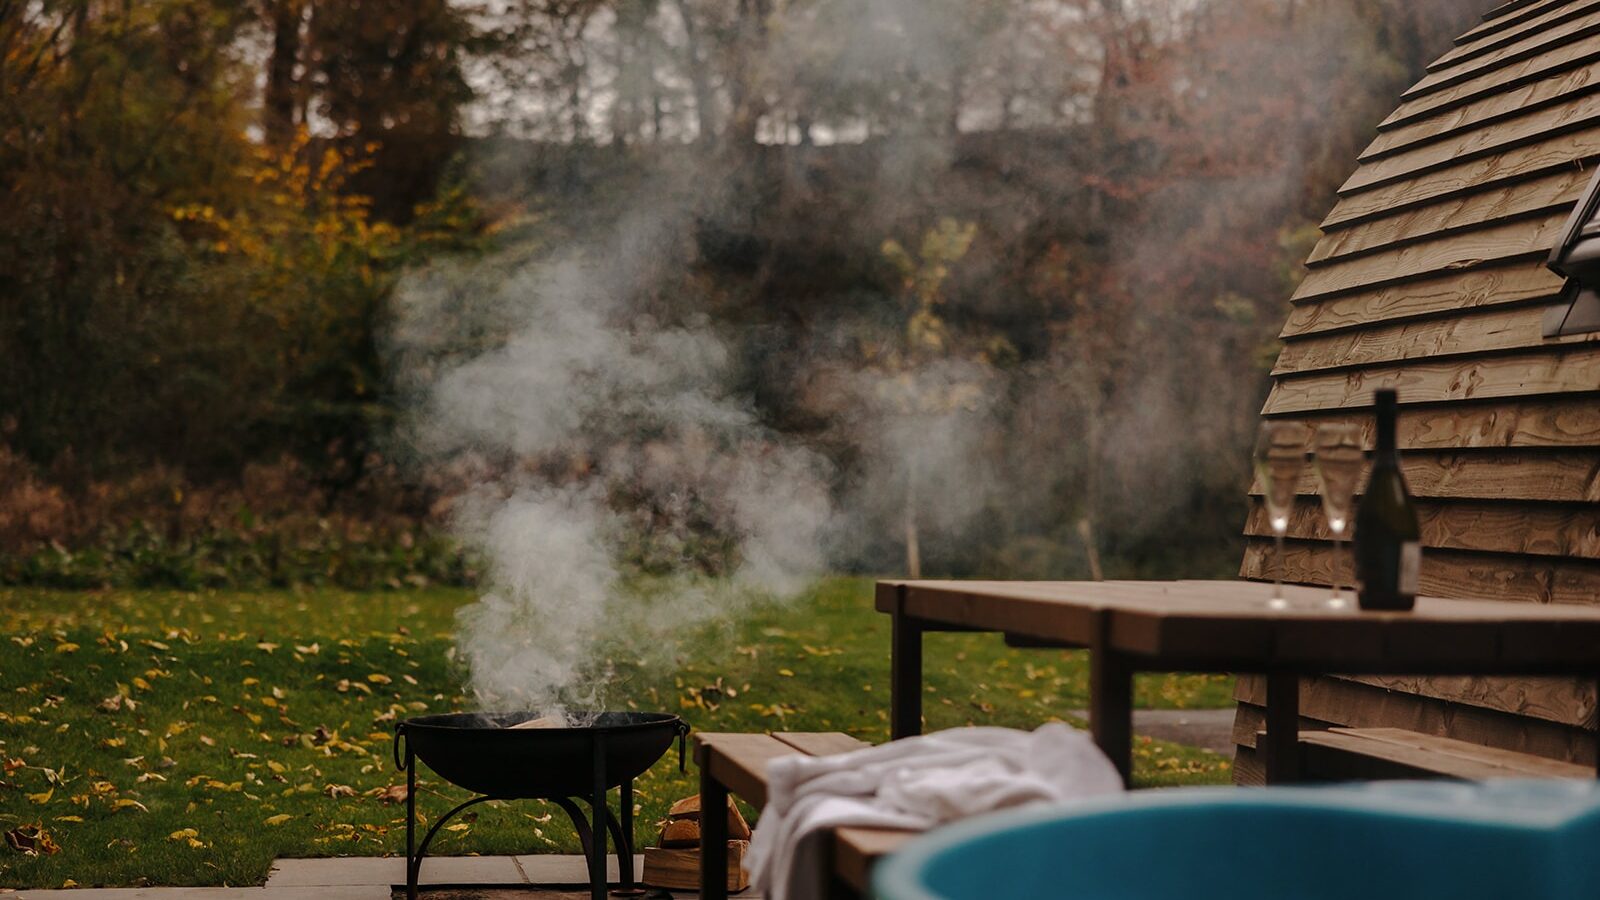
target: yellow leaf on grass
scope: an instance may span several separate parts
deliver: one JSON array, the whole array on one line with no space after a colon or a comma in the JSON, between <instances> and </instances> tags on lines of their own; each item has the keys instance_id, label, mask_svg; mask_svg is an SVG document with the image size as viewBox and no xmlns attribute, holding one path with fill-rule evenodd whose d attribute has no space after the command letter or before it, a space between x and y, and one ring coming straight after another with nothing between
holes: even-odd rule
<instances>
[{"instance_id":1,"label":"yellow leaf on grass","mask_svg":"<svg viewBox=\"0 0 1600 900\"><path fill-rule=\"evenodd\" d=\"M61 653L71 653L76 652L79 648L79 644L68 642L64 642L57 645L54 652Z\"/></svg>"},{"instance_id":2,"label":"yellow leaf on grass","mask_svg":"<svg viewBox=\"0 0 1600 900\"><path fill-rule=\"evenodd\" d=\"M267 766L272 772L281 774L281 773L285 772L287 767L277 761L269 760L266 764Z\"/></svg>"},{"instance_id":3,"label":"yellow leaf on grass","mask_svg":"<svg viewBox=\"0 0 1600 900\"><path fill-rule=\"evenodd\" d=\"M256 645L257 648L266 652L271 653L279 648L279 644L268 642L261 642Z\"/></svg>"},{"instance_id":4,"label":"yellow leaf on grass","mask_svg":"<svg viewBox=\"0 0 1600 900\"><path fill-rule=\"evenodd\" d=\"M124 809L136 809L142 812L150 811L141 802L128 798L119 798L113 802L112 806L114 811L120 811Z\"/></svg>"},{"instance_id":5,"label":"yellow leaf on grass","mask_svg":"<svg viewBox=\"0 0 1600 900\"><path fill-rule=\"evenodd\" d=\"M185 828L171 833L168 839L172 841L179 841L188 839L198 837L198 831L193 828Z\"/></svg>"},{"instance_id":6,"label":"yellow leaf on grass","mask_svg":"<svg viewBox=\"0 0 1600 900\"><path fill-rule=\"evenodd\" d=\"M35 804L42 805L49 802L54 792L53 787L46 791L41 793L34 793L25 795L28 800Z\"/></svg>"},{"instance_id":7,"label":"yellow leaf on grass","mask_svg":"<svg viewBox=\"0 0 1600 900\"><path fill-rule=\"evenodd\" d=\"M264 819L266 825L273 826L280 826L294 817L287 814L279 814Z\"/></svg>"},{"instance_id":8,"label":"yellow leaf on grass","mask_svg":"<svg viewBox=\"0 0 1600 900\"><path fill-rule=\"evenodd\" d=\"M81 823L85 820L82 817L74 815L63 816L55 817L53 821L62 822Z\"/></svg>"},{"instance_id":9,"label":"yellow leaf on grass","mask_svg":"<svg viewBox=\"0 0 1600 900\"><path fill-rule=\"evenodd\" d=\"M785 677L794 677L794 673L792 670L785 668L777 670L779 675Z\"/></svg>"},{"instance_id":10,"label":"yellow leaf on grass","mask_svg":"<svg viewBox=\"0 0 1600 900\"><path fill-rule=\"evenodd\" d=\"M368 681L377 684L391 684L393 679L386 675L378 673L374 673L367 676Z\"/></svg>"},{"instance_id":11,"label":"yellow leaf on grass","mask_svg":"<svg viewBox=\"0 0 1600 900\"><path fill-rule=\"evenodd\" d=\"M471 827L465 823L457 823L445 826L445 830L453 832L462 832L467 830Z\"/></svg>"}]
</instances>

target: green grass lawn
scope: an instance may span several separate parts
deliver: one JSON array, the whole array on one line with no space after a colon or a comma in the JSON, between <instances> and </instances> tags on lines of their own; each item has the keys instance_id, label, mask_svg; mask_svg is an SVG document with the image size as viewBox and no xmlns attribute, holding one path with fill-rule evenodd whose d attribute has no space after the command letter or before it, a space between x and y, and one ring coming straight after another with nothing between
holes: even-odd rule
<instances>
[{"instance_id":1,"label":"green grass lawn","mask_svg":"<svg viewBox=\"0 0 1600 900\"><path fill-rule=\"evenodd\" d=\"M53 855L27 856L0 842L0 886L253 884L263 881L274 857L404 853L404 804L384 803L383 789L404 782L391 761L390 736L396 718L469 708L451 652L453 610L474 598L469 591L212 593L130 592L82 593L0 588L0 832L40 823L61 850ZM633 674L612 693L612 706L678 712L699 730L842 730L875 743L887 739L889 622L871 609L871 581L837 577L797 602L763 607L743 621L686 637L665 670L619 667ZM929 730L972 723L1029 727L1087 704L1087 667L1081 653L1009 650L993 635L935 635L928 638L925 706ZM577 840L558 809L534 802L493 803L440 833L437 854L577 852ZM1228 761L1201 751L1143 740L1136 748L1136 778L1146 786L1227 782ZM1232 680L1221 676L1143 677L1137 687L1142 707L1227 706ZM637 784L638 837L647 841L669 802L694 791L694 773L680 774L671 752ZM431 819L467 796L422 770L418 805Z\"/></svg>"}]
</instances>

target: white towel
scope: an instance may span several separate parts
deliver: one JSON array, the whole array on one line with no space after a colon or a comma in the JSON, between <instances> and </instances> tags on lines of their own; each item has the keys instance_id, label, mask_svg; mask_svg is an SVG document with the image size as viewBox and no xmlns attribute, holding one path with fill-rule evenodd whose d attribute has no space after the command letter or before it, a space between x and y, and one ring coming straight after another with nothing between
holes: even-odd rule
<instances>
[{"instance_id":1,"label":"white towel","mask_svg":"<svg viewBox=\"0 0 1600 900\"><path fill-rule=\"evenodd\" d=\"M797 755L779 758L768 764L768 799L745 860L755 886L770 900L814 900L827 896L823 832L841 826L924 829L966 816L1034 803L1059 803L1122 791L1122 781L1111 763L1085 733L1062 723L1048 723L1031 732L995 727L956 728L842 754L814 757Z\"/></svg>"}]
</instances>

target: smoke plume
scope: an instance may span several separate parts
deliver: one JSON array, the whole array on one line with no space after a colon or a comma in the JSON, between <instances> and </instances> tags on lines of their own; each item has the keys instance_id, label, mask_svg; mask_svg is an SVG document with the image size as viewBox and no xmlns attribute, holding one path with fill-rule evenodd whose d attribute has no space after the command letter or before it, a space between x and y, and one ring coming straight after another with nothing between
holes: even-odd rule
<instances>
[{"instance_id":1,"label":"smoke plume","mask_svg":"<svg viewBox=\"0 0 1600 900\"><path fill-rule=\"evenodd\" d=\"M670 258L676 225L665 214L634 219L601 245L570 248L552 256L519 262L499 260L418 275L403 287L394 344L419 396L412 440L425 459L444 465L461 486L451 514L457 533L489 564L483 598L460 613L458 644L482 706L556 712L600 706L608 673L599 669L599 647L640 659L670 654L673 635L759 597L790 595L805 586L823 567L822 539L831 514L826 460L763 425L748 401L730 389L730 349L703 319L668 325L639 309L658 259ZM508 334L485 347L447 345L470 334Z\"/></svg>"}]
</instances>

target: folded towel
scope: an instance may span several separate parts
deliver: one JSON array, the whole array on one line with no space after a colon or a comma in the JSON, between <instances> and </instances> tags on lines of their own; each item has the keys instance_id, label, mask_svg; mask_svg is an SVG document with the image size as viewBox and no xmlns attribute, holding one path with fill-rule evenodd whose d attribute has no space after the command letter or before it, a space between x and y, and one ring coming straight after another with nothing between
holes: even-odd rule
<instances>
[{"instance_id":1,"label":"folded towel","mask_svg":"<svg viewBox=\"0 0 1600 900\"><path fill-rule=\"evenodd\" d=\"M810 900L826 896L823 832L842 826L924 829L966 816L1034 803L1059 803L1122 791L1120 775L1087 734L1062 723L1049 723L1032 732L992 727L957 728L837 755L781 757L768 764L768 802L761 815L745 861L754 885L770 900Z\"/></svg>"}]
</instances>

